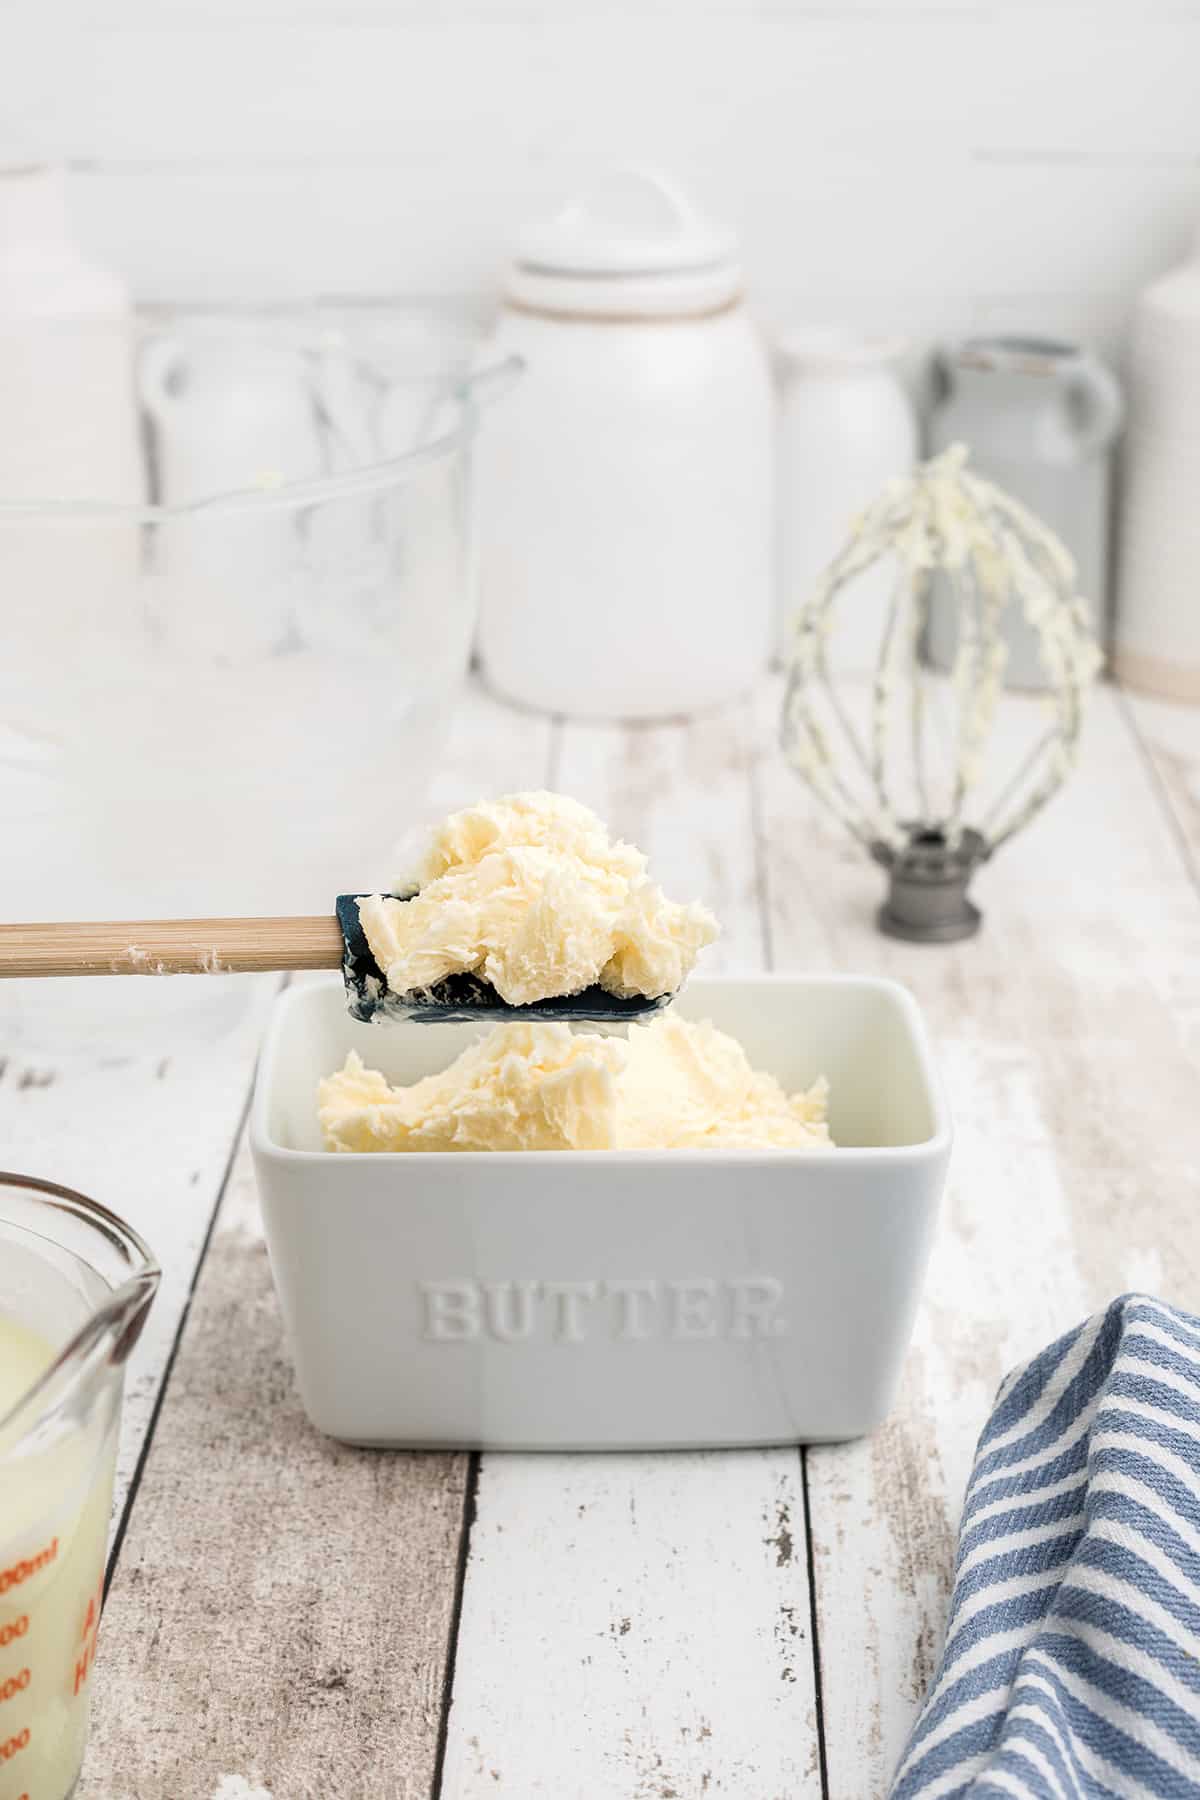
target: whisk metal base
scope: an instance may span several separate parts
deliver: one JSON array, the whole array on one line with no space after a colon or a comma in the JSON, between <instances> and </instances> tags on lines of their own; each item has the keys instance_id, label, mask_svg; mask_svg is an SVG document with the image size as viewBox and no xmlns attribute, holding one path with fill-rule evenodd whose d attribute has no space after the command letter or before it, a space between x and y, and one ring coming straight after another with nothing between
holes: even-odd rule
<instances>
[{"instance_id":1,"label":"whisk metal base","mask_svg":"<svg viewBox=\"0 0 1200 1800\"><path fill-rule=\"evenodd\" d=\"M890 872L888 896L876 915L879 928L885 934L912 942L947 943L973 936L980 926L983 915L966 893L975 870L988 854L988 844L978 832L965 829L951 847L943 832L914 826L901 850L879 841L872 846L872 856Z\"/></svg>"}]
</instances>

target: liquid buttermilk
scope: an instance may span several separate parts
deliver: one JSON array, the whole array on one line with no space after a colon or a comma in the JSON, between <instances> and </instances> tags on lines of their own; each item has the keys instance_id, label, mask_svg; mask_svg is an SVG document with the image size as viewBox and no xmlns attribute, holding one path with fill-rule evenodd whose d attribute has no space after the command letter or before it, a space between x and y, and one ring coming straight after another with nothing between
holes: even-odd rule
<instances>
[{"instance_id":1,"label":"liquid buttermilk","mask_svg":"<svg viewBox=\"0 0 1200 1800\"><path fill-rule=\"evenodd\" d=\"M87 1733L91 1667L95 1657L116 1437L110 1429L100 1438L86 1426L36 1456L6 1456L9 1446L0 1436L0 1800L67 1800L79 1771ZM53 1346L15 1320L0 1316L0 1419L24 1395L53 1360Z\"/></svg>"}]
</instances>

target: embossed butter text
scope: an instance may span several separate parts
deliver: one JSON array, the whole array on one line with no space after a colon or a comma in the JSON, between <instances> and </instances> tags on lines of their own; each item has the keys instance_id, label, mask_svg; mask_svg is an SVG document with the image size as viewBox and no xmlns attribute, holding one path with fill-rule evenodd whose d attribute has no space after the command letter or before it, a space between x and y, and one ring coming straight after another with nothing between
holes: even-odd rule
<instances>
[{"instance_id":1,"label":"embossed butter text","mask_svg":"<svg viewBox=\"0 0 1200 1800\"><path fill-rule=\"evenodd\" d=\"M747 1339L785 1336L789 1328L782 1314L783 1284L773 1276L747 1276L722 1280L704 1277L664 1279L646 1277L599 1280L530 1279L490 1281L462 1278L417 1283L423 1310L423 1337L429 1341L451 1343L486 1338L505 1344L539 1341L574 1345L601 1338L617 1341Z\"/></svg>"}]
</instances>

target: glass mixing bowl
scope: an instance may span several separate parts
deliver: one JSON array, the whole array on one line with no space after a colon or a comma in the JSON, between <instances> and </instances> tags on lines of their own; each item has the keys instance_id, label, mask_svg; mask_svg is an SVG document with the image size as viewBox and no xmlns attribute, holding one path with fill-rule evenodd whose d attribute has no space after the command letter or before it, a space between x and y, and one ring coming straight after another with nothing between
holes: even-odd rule
<instances>
[{"instance_id":1,"label":"glass mixing bowl","mask_svg":"<svg viewBox=\"0 0 1200 1800\"><path fill-rule=\"evenodd\" d=\"M415 820L468 661L476 610L468 526L469 452L484 395L504 388L510 368L472 375L464 345L435 359L386 321L348 323L311 316L192 321L149 330L43 328L21 412L33 482L69 469L69 491L49 498L14 491L12 447L0 444L0 590L5 594L0 681L0 918L11 921L330 912L336 893L386 882L392 845ZM0 1011L9 1041L67 1038L231 1002L230 979L0 984ZM0 342L0 373L5 355L30 368L29 347ZM54 393L55 371L70 368L70 393Z\"/></svg>"}]
</instances>

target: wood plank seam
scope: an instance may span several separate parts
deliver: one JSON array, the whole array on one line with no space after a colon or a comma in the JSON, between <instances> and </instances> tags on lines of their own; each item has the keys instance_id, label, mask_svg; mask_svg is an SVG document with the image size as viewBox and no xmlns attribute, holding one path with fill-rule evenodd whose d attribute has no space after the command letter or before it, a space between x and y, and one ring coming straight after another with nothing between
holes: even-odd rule
<instances>
[{"instance_id":1,"label":"wood plank seam","mask_svg":"<svg viewBox=\"0 0 1200 1800\"><path fill-rule=\"evenodd\" d=\"M246 1128L254 1092L256 1062L231 1138L228 1154L188 1290L148 1422L107 1561L103 1593L107 1601L147 1462L154 1442L159 1419L191 1312L193 1302Z\"/></svg>"},{"instance_id":2,"label":"wood plank seam","mask_svg":"<svg viewBox=\"0 0 1200 1800\"><path fill-rule=\"evenodd\" d=\"M773 746L773 740L762 743L756 730L753 709L748 705L746 709L746 731L750 746L749 775L750 813L754 841L756 898L759 913L764 968L773 972L775 968L774 944L771 923L770 889L764 813L760 779L761 760ZM830 1800L818 1604L808 1465L808 1447L798 1446L800 1469L808 1589L815 1719L821 1793L824 1800Z\"/></svg>"},{"instance_id":3,"label":"wood plank seam","mask_svg":"<svg viewBox=\"0 0 1200 1800\"><path fill-rule=\"evenodd\" d=\"M447 1639L434 1767L431 1789L431 1800L442 1800L445 1763L464 1595L472 1532L476 1516L481 1453L473 1450L469 1455L463 1498L462 1519L457 1554L454 1588Z\"/></svg>"},{"instance_id":4,"label":"wood plank seam","mask_svg":"<svg viewBox=\"0 0 1200 1800\"><path fill-rule=\"evenodd\" d=\"M824 1709L814 1547L809 1488L808 1447L802 1444L799 1448L808 1583L815 1705L815 1716L822 1800L830 1800Z\"/></svg>"}]
</instances>

